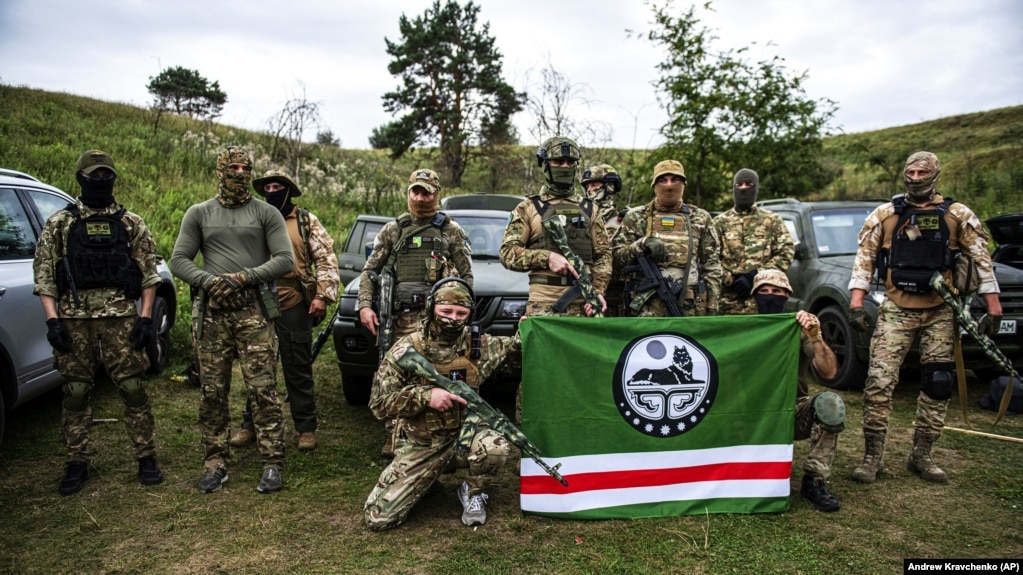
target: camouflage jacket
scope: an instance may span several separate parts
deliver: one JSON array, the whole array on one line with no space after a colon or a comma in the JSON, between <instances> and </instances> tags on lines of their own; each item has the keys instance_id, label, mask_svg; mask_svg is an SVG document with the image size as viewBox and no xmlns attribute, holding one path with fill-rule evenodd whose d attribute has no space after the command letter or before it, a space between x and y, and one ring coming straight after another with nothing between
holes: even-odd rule
<instances>
[{"instance_id":1,"label":"camouflage jacket","mask_svg":"<svg viewBox=\"0 0 1023 575\"><path fill-rule=\"evenodd\" d=\"M541 248L528 248L534 239L544 235L541 217L531 199L527 198L512 211L504 234L500 251L501 262L508 269L513 271L550 274L548 264L549 250ZM593 263L589 266L593 287L598 294L603 294L606 290L612 273L612 258L609 240L604 221L600 216L599 207L595 204L589 230L593 245ZM551 285L531 284L529 299L535 302L555 301L569 287ZM543 202L579 204L583 200L582 196L576 194L566 198L559 198L549 193L545 184L538 198Z\"/></svg>"},{"instance_id":2,"label":"camouflage jacket","mask_svg":"<svg viewBox=\"0 0 1023 575\"><path fill-rule=\"evenodd\" d=\"M1000 293L987 246L988 238L980 221L970 208L958 201L949 206L948 213L957 224L954 229L949 229L952 236L950 245L954 250L955 246L973 259L979 281L978 294ZM867 218L858 235L858 248L848 289L859 289L869 292L878 253L886 241L883 231L886 222L897 217L893 203L888 202L875 209ZM903 307L931 307L942 304L942 300L934 294L920 296L928 300L919 306L913 305ZM928 206L935 206L942 203L944 198L936 193ZM887 291L898 290L890 285L890 280L885 279Z\"/></svg>"},{"instance_id":3,"label":"camouflage jacket","mask_svg":"<svg viewBox=\"0 0 1023 575\"><path fill-rule=\"evenodd\" d=\"M416 419L426 411L436 412L429 407L431 391L435 384L399 367L397 361L413 344L414 333L398 339L388 352L375 375L369 407L377 419L394 418L405 420ZM498 370L504 361L521 353L521 342L517 333L513 336L497 336L483 334L481 338L481 357L473 362L479 371L479 382L485 381ZM446 363L466 353L470 339L468 329L451 345L422 336L425 349L424 357L435 364ZM460 417L466 417L463 409ZM440 414L435 419L444 419Z\"/></svg>"},{"instance_id":4,"label":"camouflage jacket","mask_svg":"<svg viewBox=\"0 0 1023 575\"><path fill-rule=\"evenodd\" d=\"M370 307L378 284L373 280L371 272L379 273L385 266L402 234L402 229L397 219L385 224L376 237L372 251L363 268L360 279L357 309ZM449 219L440 230L447 247L447 253L442 255L446 261L442 262L445 273L457 276L472 286L473 280L471 257L471 248L464 230L457 222ZM429 224L431 218L411 218L411 226L423 226Z\"/></svg>"},{"instance_id":5,"label":"camouflage jacket","mask_svg":"<svg viewBox=\"0 0 1023 575\"><path fill-rule=\"evenodd\" d=\"M312 213L307 211L309 220L308 239L303 241L297 214L300 208L295 207L285 220L295 260L294 269L278 280L277 289L281 309L286 310L301 304L305 299L302 289L302 284L315 280L314 297L324 300L329 304L336 301L340 282L338 268L338 261L333 249L333 240L318 218ZM312 277L307 279L307 272L313 270Z\"/></svg>"},{"instance_id":6,"label":"camouflage jacket","mask_svg":"<svg viewBox=\"0 0 1023 575\"><path fill-rule=\"evenodd\" d=\"M664 274L676 277L682 276L690 260L690 240L695 256L694 265L689 265L689 277L684 280L687 286L696 286L701 279L706 283L706 309L718 310L723 271L719 258L719 239L708 211L684 203L690 210L689 218L690 226L686 237L665 241L668 251L668 260L657 265ZM647 235L652 235L648 229L648 223L660 221L684 222L683 212L658 212L652 203L630 209L625 216L612 241L615 260L621 266L634 264L635 256L642 248L637 242Z\"/></svg>"},{"instance_id":7,"label":"camouflage jacket","mask_svg":"<svg viewBox=\"0 0 1023 575\"><path fill-rule=\"evenodd\" d=\"M122 288L110 287L78 290L81 306L76 308L70 290L62 294L58 293L56 273L58 264L65 254L68 231L75 218L69 211L62 208L49 217L38 240L33 264L34 280L34 294L51 296L57 299L59 317L78 319L133 316L137 313L135 301L127 299ZM153 238L142 218L133 212L125 211L123 218L131 244L131 256L141 272L143 289L158 285L161 279L156 269L158 259ZM116 203L99 210L89 208L76 199L76 203L83 219L95 215L113 215L122 208Z\"/></svg>"},{"instance_id":8,"label":"camouflage jacket","mask_svg":"<svg viewBox=\"0 0 1023 575\"><path fill-rule=\"evenodd\" d=\"M722 283L726 286L731 285L734 276L753 270L776 269L784 272L788 270L794 256L794 241L780 216L772 212L755 206L751 210L740 212L733 208L714 218L713 223L720 241L720 257L723 274Z\"/></svg>"}]
</instances>

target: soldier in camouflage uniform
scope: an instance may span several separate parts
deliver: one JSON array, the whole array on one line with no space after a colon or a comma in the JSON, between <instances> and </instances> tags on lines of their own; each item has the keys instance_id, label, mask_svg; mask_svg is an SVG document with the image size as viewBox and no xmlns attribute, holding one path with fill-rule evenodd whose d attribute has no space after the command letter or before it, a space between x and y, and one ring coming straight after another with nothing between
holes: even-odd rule
<instances>
[{"instance_id":1,"label":"soldier in camouflage uniform","mask_svg":"<svg viewBox=\"0 0 1023 575\"><path fill-rule=\"evenodd\" d=\"M456 278L445 278L436 284L429 296L426 319L413 334L400 338L388 352L375 377L369 406L378 419L397 418L398 441L394 459L381 474L364 507L365 523L372 530L392 529L404 522L413 506L427 494L440 488L438 479L443 470L468 467L468 475L457 491L463 507L462 522L467 525L481 525L486 521L487 482L506 461L510 453L510 442L474 417L468 420L464 399L399 366L396 361L411 347L433 364L441 375L462 380L475 389L495 373L507 355L520 353L519 337L478 334L477 343L468 328L472 316L473 299L471 290L465 282Z\"/></svg>"},{"instance_id":2,"label":"soldier in camouflage uniform","mask_svg":"<svg viewBox=\"0 0 1023 575\"><path fill-rule=\"evenodd\" d=\"M279 210L265 202L253 201L250 191L252 156L244 147L226 146L218 155L216 170L219 181L218 191L214 198L191 206L184 215L170 262L173 274L199 291L192 304L192 333L199 363L201 386L199 421L204 451L204 471L197 487L204 493L216 492L228 480L227 465L230 458L229 434L230 416L228 402L233 360L238 357L247 392L253 402L253 420L264 468L257 490L264 493L277 491L283 487L284 440L282 410L276 387L278 345L272 319L280 314L273 289L274 281L293 271L295 262L285 222ZM200 269L193 260L201 252L204 266Z\"/></svg>"},{"instance_id":3,"label":"soldier in camouflage uniform","mask_svg":"<svg viewBox=\"0 0 1023 575\"><path fill-rule=\"evenodd\" d=\"M609 238L613 236L621 221L619 216L624 214L625 210L619 211L615 206L615 198L622 188L622 181L616 170L608 164L599 164L589 168L583 173L581 182L585 190L586 197L594 203L599 209L599 216L604 222ZM624 287L624 281L621 271L621 267L612 262L612 273L604 295L607 305L607 316L619 316L624 315L623 305Z\"/></svg>"},{"instance_id":4,"label":"soldier in camouflage uniform","mask_svg":"<svg viewBox=\"0 0 1023 575\"><path fill-rule=\"evenodd\" d=\"M543 316L558 315L552 307L579 274L545 233L542 221L551 218L562 218L570 248L589 266L593 287L601 302L601 310L594 310L580 297L570 303L563 316L591 316L595 312L605 312L607 307L603 297L611 275L612 258L605 223L592 202L576 193L577 174L582 152L573 140L559 136L547 139L538 150L537 159L545 174L546 181L538 195L528 197L513 210L503 238L500 253L501 262L508 270L529 273L529 293L526 316Z\"/></svg>"},{"instance_id":5,"label":"soldier in camouflage uniform","mask_svg":"<svg viewBox=\"0 0 1023 575\"><path fill-rule=\"evenodd\" d=\"M858 237L859 246L849 286L851 291L850 324L862 332L869 328L869 321L862 307L876 266L885 284L885 297L880 306L876 326L871 340L869 368L865 386L862 424L865 438L865 456L851 476L858 481L871 484L884 469L884 446L892 405L892 395L898 380L900 367L915 337L920 338L921 389L918 396L913 447L907 467L927 481L943 483L948 477L931 459L931 449L943 429L947 405L953 389L953 337L957 337L952 311L928 285L932 275L939 271L950 285L956 253L972 258L979 281L978 290L992 319L989 328L997 329L1002 311L998 296L999 290L986 246L988 239L980 221L967 206L944 198L935 191L940 169L937 156L929 152L918 152L909 156L904 169L905 193L878 207L866 219Z\"/></svg>"},{"instance_id":6,"label":"soldier in camouflage uniform","mask_svg":"<svg viewBox=\"0 0 1023 575\"><path fill-rule=\"evenodd\" d=\"M795 317L801 328L800 339L802 352L799 361L794 440L810 439L809 453L803 465L804 474L799 493L823 513L840 510L840 502L825 488L837 446L839 433L844 429L845 405L840 396L828 390L811 396L808 387L815 373L830 380L837 372L837 359L823 338L818 317L800 309ZM759 313L781 313L792 294L792 289L785 272L773 269L759 271L752 285L753 299Z\"/></svg>"},{"instance_id":7,"label":"soldier in camouflage uniform","mask_svg":"<svg viewBox=\"0 0 1023 575\"><path fill-rule=\"evenodd\" d=\"M734 207L714 218L713 222L719 238L721 249L720 257L723 275L720 309L721 314L757 314L757 305L751 297L753 279L760 270L773 269L787 272L794 255L794 241L781 218L776 213L757 207L756 202L759 186L759 178L755 170L741 169L733 177L733 195Z\"/></svg>"},{"instance_id":8,"label":"soldier in camouflage uniform","mask_svg":"<svg viewBox=\"0 0 1023 575\"><path fill-rule=\"evenodd\" d=\"M393 338L397 338L414 332L418 324L426 315L425 300L431 286L445 275L444 270L453 266L454 275L464 280L472 287L471 248L463 228L438 210L441 185L436 172L426 169L417 169L411 173L407 189L408 212L385 224L375 239L373 249L361 273L357 306L361 323L376 337L379 326L379 319L372 306L374 297L378 289L377 274L390 272L394 277L393 312ZM387 423L388 439L382 449L382 455L393 456L393 420Z\"/></svg>"},{"instance_id":9,"label":"soldier in camouflage uniform","mask_svg":"<svg viewBox=\"0 0 1023 575\"><path fill-rule=\"evenodd\" d=\"M288 399L295 429L299 433L298 449L306 451L316 448L317 415L314 393L312 346L313 328L325 318L327 306L336 300L339 286L338 263L333 250L333 240L318 218L308 210L295 206L291 199L302 195L301 190L284 171L271 170L253 181L253 189L262 196L284 216L296 263L292 271L277 280L277 293L282 315L274 322L280 351L280 357ZM243 425L230 441L232 447L242 447L255 442L256 437L252 419L251 397L243 413Z\"/></svg>"},{"instance_id":10,"label":"soldier in camouflage uniform","mask_svg":"<svg viewBox=\"0 0 1023 575\"><path fill-rule=\"evenodd\" d=\"M157 260L153 238L142 218L118 205L112 193L117 174L111 157L100 150L85 151L76 164L76 177L82 192L74 203L50 216L40 235L33 264L35 294L39 296L47 318L48 339L54 349L54 365L64 379L61 425L67 452L66 469L58 489L61 496L78 492L87 478L90 460L89 429L92 423L90 396L98 366L103 365L125 404L124 419L138 462L138 477L143 485L153 485L164 481L155 459L154 420L142 377L148 363L143 350L156 336L150 316L160 278L156 270ZM139 311L134 300L141 298Z\"/></svg>"},{"instance_id":11,"label":"soldier in camouflage uniform","mask_svg":"<svg viewBox=\"0 0 1023 575\"><path fill-rule=\"evenodd\" d=\"M652 182L655 198L650 204L630 209L613 239L614 258L622 266L634 264L636 253L646 252L657 265L664 277L681 283L686 287L677 297L684 316L717 315L722 272L719 257L719 240L710 215L707 211L683 202L685 182L684 168L680 162L666 159L655 166ZM660 317L667 315L667 308L654 289L637 293L629 288L630 278L626 277L627 310L631 315Z\"/></svg>"}]
</instances>

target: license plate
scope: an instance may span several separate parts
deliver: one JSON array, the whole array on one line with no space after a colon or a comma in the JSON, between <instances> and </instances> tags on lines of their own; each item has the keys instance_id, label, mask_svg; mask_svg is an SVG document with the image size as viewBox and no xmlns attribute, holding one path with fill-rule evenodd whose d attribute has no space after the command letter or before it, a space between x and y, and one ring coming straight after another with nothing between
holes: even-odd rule
<instances>
[{"instance_id":1,"label":"license plate","mask_svg":"<svg viewBox=\"0 0 1023 575\"><path fill-rule=\"evenodd\" d=\"M998 335L1013 334L1017 333L1017 319L1003 319L1000 324L998 332Z\"/></svg>"}]
</instances>

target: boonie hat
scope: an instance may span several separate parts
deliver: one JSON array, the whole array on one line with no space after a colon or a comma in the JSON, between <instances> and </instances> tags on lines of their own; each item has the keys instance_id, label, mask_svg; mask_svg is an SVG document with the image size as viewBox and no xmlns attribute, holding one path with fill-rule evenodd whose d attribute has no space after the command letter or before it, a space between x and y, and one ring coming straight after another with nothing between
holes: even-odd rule
<instances>
[{"instance_id":1,"label":"boonie hat","mask_svg":"<svg viewBox=\"0 0 1023 575\"><path fill-rule=\"evenodd\" d=\"M274 182L278 183L291 190L290 197L296 197L301 196L301 192L299 188L290 178L286 172L278 170L268 170L263 177L254 179L252 183L254 190L265 197L266 193L264 189L265 185Z\"/></svg>"},{"instance_id":2,"label":"boonie hat","mask_svg":"<svg viewBox=\"0 0 1023 575\"><path fill-rule=\"evenodd\" d=\"M764 285L771 285L786 289L791 295L793 292L791 285L785 273L779 270L773 269L769 269L758 272L754 279L752 290L755 294L759 288Z\"/></svg>"}]
</instances>

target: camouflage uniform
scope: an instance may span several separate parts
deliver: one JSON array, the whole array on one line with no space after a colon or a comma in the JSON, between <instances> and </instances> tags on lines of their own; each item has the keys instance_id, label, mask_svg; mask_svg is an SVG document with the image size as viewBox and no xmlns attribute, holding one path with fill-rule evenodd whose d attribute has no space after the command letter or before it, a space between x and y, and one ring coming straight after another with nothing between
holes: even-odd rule
<instances>
[{"instance_id":1,"label":"camouflage uniform","mask_svg":"<svg viewBox=\"0 0 1023 575\"><path fill-rule=\"evenodd\" d=\"M679 295L679 303L685 316L717 315L722 271L719 259L719 240L708 211L684 203L679 210L671 212L656 210L655 202L629 210L613 239L615 261L622 266L634 264L635 256L642 248L638 242L646 236L659 237L668 247L668 259L658 265L663 276L682 281L688 286L684 294ZM666 307L653 289L642 293L628 292L632 315L660 317L667 315ZM687 268L689 273L688 278L684 278Z\"/></svg>"},{"instance_id":2,"label":"camouflage uniform","mask_svg":"<svg viewBox=\"0 0 1023 575\"><path fill-rule=\"evenodd\" d=\"M381 530L393 528L404 522L413 507L446 470L465 467L469 470L465 481L469 497L482 495L490 478L505 462L510 453L510 442L478 420L466 422L467 410L458 403L443 413L429 407L433 383L398 366L397 361L412 345L445 376L460 377L475 388L499 369L506 356L520 353L519 335L502 337L482 334L480 344L480 358L470 358L470 334L467 327L453 339L433 329L433 322L427 319L415 333L400 338L388 352L375 377L369 406L378 419L397 418L397 429L400 439L396 444L394 459L381 474L364 507L365 522L370 529Z\"/></svg>"},{"instance_id":3,"label":"camouflage uniform","mask_svg":"<svg viewBox=\"0 0 1023 575\"><path fill-rule=\"evenodd\" d=\"M620 224L619 217L619 211L615 205L615 196L621 190L622 182L616 171L612 166L605 164L589 167L583 174L581 182L585 188L591 182L601 181L601 186L591 190L585 190L586 197L592 201L598 210L597 217L604 221L605 226L608 237L612 238ZM625 315L624 308L624 281L621 270L621 266L612 260L612 270L608 285L604 293L607 309L605 316L612 317Z\"/></svg>"},{"instance_id":4,"label":"camouflage uniform","mask_svg":"<svg viewBox=\"0 0 1023 575\"><path fill-rule=\"evenodd\" d=\"M128 336L138 315L135 300L127 298L122 287L105 287L77 290L81 305L76 305L70 290L58 291L58 264L67 253L68 230L76 218L67 210L59 210L48 219L40 235L33 262L35 294L56 299L58 314L72 336L71 351L65 354L54 350L54 365L64 378L61 426L67 450L67 462L90 463L89 430L92 423L92 412L89 398L97 368L102 364L125 403L124 422L134 446L135 458L155 456L154 421L148 397L141 380L148 363L144 352L134 348ZM131 247L131 258L141 273L143 290L154 290L161 280L156 270L157 259L153 237L141 217L126 210L121 219L126 227ZM117 202L99 210L87 207L79 197L75 203L83 219L97 215L114 215L123 208Z\"/></svg>"},{"instance_id":5,"label":"camouflage uniform","mask_svg":"<svg viewBox=\"0 0 1023 575\"><path fill-rule=\"evenodd\" d=\"M722 290L719 303L721 314L738 314L749 315L758 313L756 303L752 298L740 299L730 287L735 276L753 270L776 269L784 272L788 270L794 255L794 241L783 221L777 214L754 205L750 210L740 211L734 207L714 218L713 223L720 241L720 261L723 273Z\"/></svg>"},{"instance_id":6,"label":"camouflage uniform","mask_svg":"<svg viewBox=\"0 0 1023 575\"><path fill-rule=\"evenodd\" d=\"M819 423L814 407L814 402L819 394L809 395L809 382L813 380L811 368L815 355L814 344L806 334L801 333L801 349L795 418L795 427L794 440L810 439L809 452L803 464L803 472L825 480L829 479L831 466L837 447L839 432L827 429Z\"/></svg>"},{"instance_id":7,"label":"camouflage uniform","mask_svg":"<svg viewBox=\"0 0 1023 575\"><path fill-rule=\"evenodd\" d=\"M265 470L282 467L284 459L283 421L276 383L278 345L272 322L264 313L257 292L259 284L269 284L293 270L295 261L284 220L279 211L265 202L252 201L248 190L250 177L240 176L233 182L223 172L232 163L251 164L251 156L243 149L231 146L221 152L216 169L221 179L217 197L189 207L183 218L170 263L173 273L183 281L201 291L192 304L192 332L199 362L201 389L199 421L204 449L204 467L206 471L226 470L231 451L228 443L230 420L228 401L233 360L238 358L248 394L254 401L253 418ZM207 292L215 279L240 272L248 278L240 292L245 302L239 310L216 305ZM203 267L199 268L193 261L198 252L203 254Z\"/></svg>"}]
</instances>

